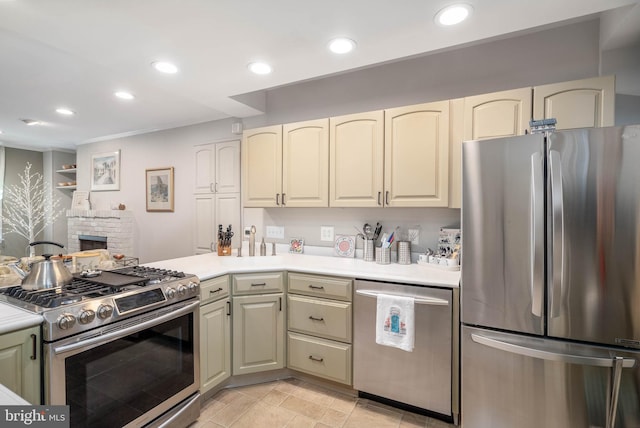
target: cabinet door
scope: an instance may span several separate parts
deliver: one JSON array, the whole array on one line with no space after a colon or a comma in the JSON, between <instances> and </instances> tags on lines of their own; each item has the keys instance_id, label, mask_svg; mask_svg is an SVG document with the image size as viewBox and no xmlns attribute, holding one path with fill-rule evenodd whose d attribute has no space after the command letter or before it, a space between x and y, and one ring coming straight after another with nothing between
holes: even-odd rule
<instances>
[{"instance_id":1,"label":"cabinet door","mask_svg":"<svg viewBox=\"0 0 640 428\"><path fill-rule=\"evenodd\" d=\"M328 118L310 121L283 125L283 141L282 204L287 207L328 207L329 153Z\"/></svg>"},{"instance_id":2,"label":"cabinet door","mask_svg":"<svg viewBox=\"0 0 640 428\"><path fill-rule=\"evenodd\" d=\"M384 183L385 193L384 197L386 206L405 207L446 207L448 203L449 124L449 101L437 102L385 110L385 164Z\"/></svg>"},{"instance_id":3,"label":"cabinet door","mask_svg":"<svg viewBox=\"0 0 640 428\"><path fill-rule=\"evenodd\" d=\"M468 97L464 99L464 140L474 140L524 135L532 116L532 89L524 88Z\"/></svg>"},{"instance_id":4,"label":"cabinet door","mask_svg":"<svg viewBox=\"0 0 640 428\"><path fill-rule=\"evenodd\" d=\"M217 225L223 225L223 229L226 230L227 226L231 225L234 232L234 236L232 239L232 248L237 247L240 245L242 237L241 230L241 212L240 195L237 193L231 193L227 194L215 194L215 212L214 235L213 239L217 241Z\"/></svg>"},{"instance_id":5,"label":"cabinet door","mask_svg":"<svg viewBox=\"0 0 640 428\"><path fill-rule=\"evenodd\" d=\"M242 160L243 194L243 202L245 207L275 207L280 205L280 199L282 191L282 125L268 127L249 130L244 132L241 153Z\"/></svg>"},{"instance_id":6,"label":"cabinet door","mask_svg":"<svg viewBox=\"0 0 640 428\"><path fill-rule=\"evenodd\" d=\"M230 299L223 299L215 302L204 305L200 308L200 356L201 378L201 393L204 393L218 385L231 375L231 358Z\"/></svg>"},{"instance_id":7,"label":"cabinet door","mask_svg":"<svg viewBox=\"0 0 640 428\"><path fill-rule=\"evenodd\" d=\"M211 193L215 192L215 144L208 144L206 145L196 146L194 155L195 163L195 182L194 193Z\"/></svg>"},{"instance_id":8,"label":"cabinet door","mask_svg":"<svg viewBox=\"0 0 640 428\"><path fill-rule=\"evenodd\" d=\"M219 143L215 144L216 161L215 176L215 184L214 188L217 193L240 193L240 141L231 141L229 142Z\"/></svg>"},{"instance_id":9,"label":"cabinet door","mask_svg":"<svg viewBox=\"0 0 640 428\"><path fill-rule=\"evenodd\" d=\"M201 254L213 251L215 242L215 211L216 197L212 194L196 194L194 212L195 217L194 226L194 254Z\"/></svg>"},{"instance_id":10,"label":"cabinet door","mask_svg":"<svg viewBox=\"0 0 640 428\"><path fill-rule=\"evenodd\" d=\"M615 76L610 76L600 77L534 87L533 118L540 119L553 118L557 119L556 129L567 129L589 127L614 126L615 96Z\"/></svg>"},{"instance_id":11,"label":"cabinet door","mask_svg":"<svg viewBox=\"0 0 640 428\"><path fill-rule=\"evenodd\" d=\"M329 203L330 207L375 207L382 206L384 156L384 111L379 111L330 118L330 163L329 184L330 188Z\"/></svg>"},{"instance_id":12,"label":"cabinet door","mask_svg":"<svg viewBox=\"0 0 640 428\"><path fill-rule=\"evenodd\" d=\"M237 375L284 368L284 310L283 293L275 294L233 297L233 374Z\"/></svg>"},{"instance_id":13,"label":"cabinet door","mask_svg":"<svg viewBox=\"0 0 640 428\"><path fill-rule=\"evenodd\" d=\"M31 328L0 335L0 383L32 404L37 405L41 404L40 391L40 364L41 360L40 349L40 327Z\"/></svg>"}]
</instances>

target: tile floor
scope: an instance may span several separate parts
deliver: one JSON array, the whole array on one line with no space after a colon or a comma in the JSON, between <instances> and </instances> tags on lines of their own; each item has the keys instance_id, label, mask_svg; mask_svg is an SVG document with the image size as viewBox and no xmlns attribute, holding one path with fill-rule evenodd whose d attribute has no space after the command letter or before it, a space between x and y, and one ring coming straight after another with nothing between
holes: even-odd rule
<instances>
[{"instance_id":1,"label":"tile floor","mask_svg":"<svg viewBox=\"0 0 640 428\"><path fill-rule=\"evenodd\" d=\"M453 428L454 425L422 415L411 413L366 399L353 397L330 390L296 379L287 379L262 384L223 390L204 403L200 418L189 428L296 428L300 427L317 428L342 427L349 428L406 428L411 427L434 428Z\"/></svg>"}]
</instances>

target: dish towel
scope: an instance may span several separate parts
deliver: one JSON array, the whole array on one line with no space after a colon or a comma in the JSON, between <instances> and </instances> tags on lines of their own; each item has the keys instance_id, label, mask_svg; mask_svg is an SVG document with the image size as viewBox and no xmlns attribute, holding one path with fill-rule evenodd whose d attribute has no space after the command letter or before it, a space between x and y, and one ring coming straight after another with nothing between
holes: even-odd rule
<instances>
[{"instance_id":1,"label":"dish towel","mask_svg":"<svg viewBox=\"0 0 640 428\"><path fill-rule=\"evenodd\" d=\"M395 347L411 353L414 347L415 330L414 299L410 297L382 294L378 294L377 299L376 328L376 343L381 345Z\"/></svg>"}]
</instances>

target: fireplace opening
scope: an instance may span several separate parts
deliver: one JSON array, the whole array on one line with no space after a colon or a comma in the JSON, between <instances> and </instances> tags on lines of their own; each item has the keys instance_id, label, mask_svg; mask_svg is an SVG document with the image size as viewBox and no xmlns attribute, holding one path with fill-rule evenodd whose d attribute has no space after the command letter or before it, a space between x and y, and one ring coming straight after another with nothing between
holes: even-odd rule
<instances>
[{"instance_id":1,"label":"fireplace opening","mask_svg":"<svg viewBox=\"0 0 640 428\"><path fill-rule=\"evenodd\" d=\"M79 235L78 237L80 244L80 251L92 250L99 249L107 249L107 237L105 236L83 235Z\"/></svg>"}]
</instances>

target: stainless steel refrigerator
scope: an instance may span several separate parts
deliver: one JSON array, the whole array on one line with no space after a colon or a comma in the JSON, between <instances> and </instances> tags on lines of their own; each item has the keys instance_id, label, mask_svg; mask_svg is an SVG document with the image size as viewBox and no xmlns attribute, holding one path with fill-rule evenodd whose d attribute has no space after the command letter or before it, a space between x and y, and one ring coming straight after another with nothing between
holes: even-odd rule
<instances>
[{"instance_id":1,"label":"stainless steel refrigerator","mask_svg":"<svg viewBox=\"0 0 640 428\"><path fill-rule=\"evenodd\" d=\"M461 418L463 428L509 428L640 427L640 125L621 127L583 129L463 143L462 268L461 297Z\"/></svg>"}]
</instances>

